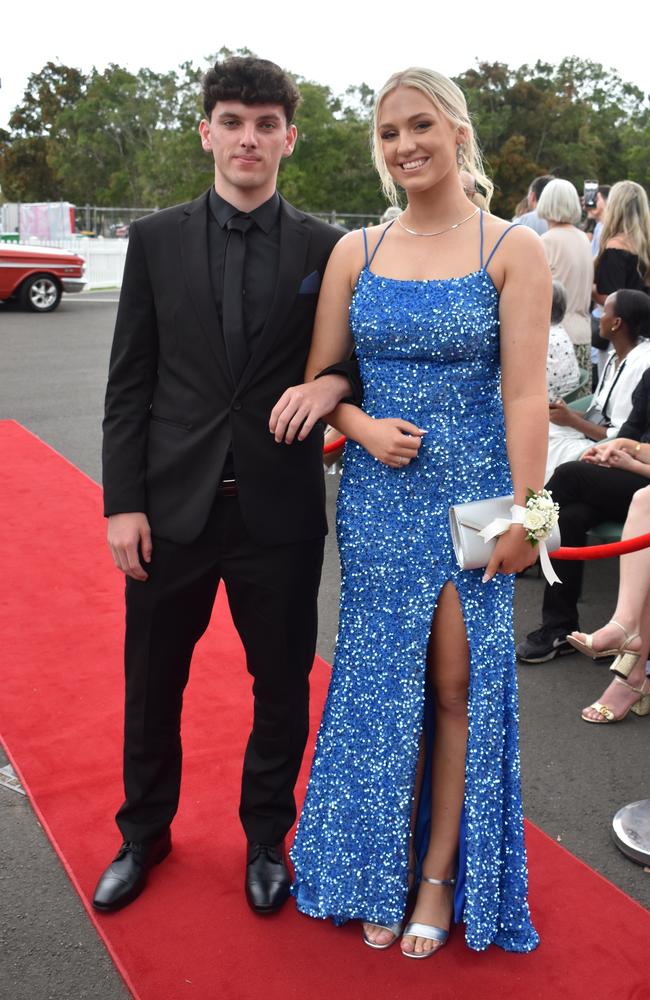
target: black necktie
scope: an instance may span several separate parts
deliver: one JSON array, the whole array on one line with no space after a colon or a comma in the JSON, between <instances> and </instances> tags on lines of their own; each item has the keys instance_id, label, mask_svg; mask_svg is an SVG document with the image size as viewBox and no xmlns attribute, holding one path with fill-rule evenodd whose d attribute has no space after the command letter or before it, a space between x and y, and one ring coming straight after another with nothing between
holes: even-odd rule
<instances>
[{"instance_id":1,"label":"black necktie","mask_svg":"<svg viewBox=\"0 0 650 1000\"><path fill-rule=\"evenodd\" d=\"M224 338L229 361L234 380L238 382L250 357L245 333L243 309L245 255L246 249L245 234L253 224L253 220L249 217L239 214L232 217L226 224L228 231L224 262L222 318Z\"/></svg>"}]
</instances>

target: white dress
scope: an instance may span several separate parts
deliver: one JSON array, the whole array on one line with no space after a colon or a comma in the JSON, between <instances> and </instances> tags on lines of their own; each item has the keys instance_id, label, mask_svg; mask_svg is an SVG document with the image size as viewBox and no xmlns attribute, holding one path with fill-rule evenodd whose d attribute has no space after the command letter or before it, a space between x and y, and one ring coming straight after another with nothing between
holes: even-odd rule
<instances>
[{"instance_id":1,"label":"white dress","mask_svg":"<svg viewBox=\"0 0 650 1000\"><path fill-rule=\"evenodd\" d=\"M580 379L580 371L572 342L567 332L561 324L554 324L550 326L547 360L547 379L549 400L553 401L564 397L578 386Z\"/></svg>"}]
</instances>

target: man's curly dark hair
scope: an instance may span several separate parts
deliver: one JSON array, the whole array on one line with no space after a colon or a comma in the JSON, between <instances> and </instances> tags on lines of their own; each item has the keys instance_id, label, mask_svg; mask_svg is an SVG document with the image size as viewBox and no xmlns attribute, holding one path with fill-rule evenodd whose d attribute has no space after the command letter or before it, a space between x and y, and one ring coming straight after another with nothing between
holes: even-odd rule
<instances>
[{"instance_id":1,"label":"man's curly dark hair","mask_svg":"<svg viewBox=\"0 0 650 1000\"><path fill-rule=\"evenodd\" d=\"M291 78L277 65L271 61L255 57L244 57L234 56L217 63L204 76L202 86L203 105L206 117L209 121L215 105L218 101L236 100L248 105L265 104L273 104L282 105L288 126L292 121L300 98L300 93Z\"/></svg>"}]
</instances>

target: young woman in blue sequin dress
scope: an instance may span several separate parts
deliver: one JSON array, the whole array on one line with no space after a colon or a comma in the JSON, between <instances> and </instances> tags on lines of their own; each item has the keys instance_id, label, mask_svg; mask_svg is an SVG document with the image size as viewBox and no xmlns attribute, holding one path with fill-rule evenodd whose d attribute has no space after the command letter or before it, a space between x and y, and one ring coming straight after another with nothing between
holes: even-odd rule
<instances>
[{"instance_id":1,"label":"young woman in blue sequin dress","mask_svg":"<svg viewBox=\"0 0 650 1000\"><path fill-rule=\"evenodd\" d=\"M387 948L401 935L411 888L416 899L400 945L406 957L429 957L445 942L452 917L465 923L466 943L478 950L494 942L509 950L529 952L539 943L529 915L519 769L517 691L512 631L513 574L534 562L535 552L516 525L498 540L487 571L459 571L448 530L448 506L514 492L516 504L543 485L548 413L545 374L551 282L539 237L477 209L464 195L458 168L468 169L489 193L492 185L483 174L464 98L454 83L433 72L417 69L394 75L379 94L375 111L375 161L387 194L396 201L396 184L405 191L408 204L398 221L346 235L334 249L323 281L307 378L356 351L364 389L363 410L343 403L328 419L348 437L337 518L342 574L340 624L332 676L305 803L291 856L295 867L294 893L300 911L318 918L361 919L366 944Z\"/></svg>"}]
</instances>

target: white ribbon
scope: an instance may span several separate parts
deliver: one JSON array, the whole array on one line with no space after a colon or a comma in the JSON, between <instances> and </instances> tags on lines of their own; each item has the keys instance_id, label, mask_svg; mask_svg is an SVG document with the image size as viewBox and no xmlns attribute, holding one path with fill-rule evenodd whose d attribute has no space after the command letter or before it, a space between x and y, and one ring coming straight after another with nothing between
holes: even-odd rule
<instances>
[{"instance_id":1,"label":"white ribbon","mask_svg":"<svg viewBox=\"0 0 650 1000\"><path fill-rule=\"evenodd\" d=\"M511 524L523 524L526 513L526 508L520 505L513 505L510 510L512 518L496 518L477 533L487 542L503 534L510 528ZM562 583L552 567L545 540L540 540L538 544L542 571L547 581L551 586L555 583Z\"/></svg>"}]
</instances>

